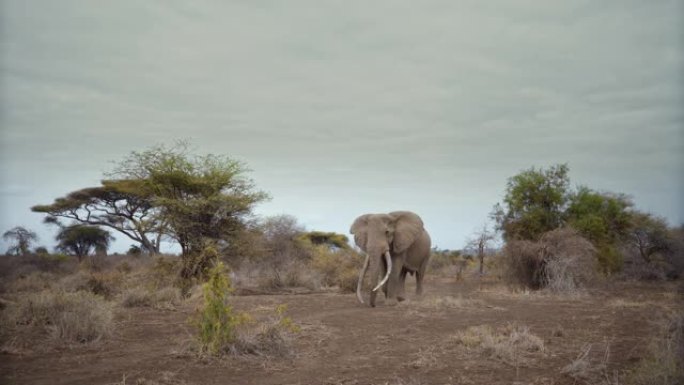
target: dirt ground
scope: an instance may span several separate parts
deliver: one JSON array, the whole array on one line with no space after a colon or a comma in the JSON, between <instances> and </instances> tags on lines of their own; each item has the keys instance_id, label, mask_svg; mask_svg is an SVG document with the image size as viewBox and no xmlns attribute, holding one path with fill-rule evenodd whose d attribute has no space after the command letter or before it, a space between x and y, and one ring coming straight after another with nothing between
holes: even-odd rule
<instances>
[{"instance_id":1,"label":"dirt ground","mask_svg":"<svg viewBox=\"0 0 684 385\"><path fill-rule=\"evenodd\" d=\"M294 356L290 358L232 357L220 359L201 359L187 353L187 346L192 342L192 331L186 322L199 302L191 300L175 311L144 308L121 309L117 318L117 330L113 338L93 345L68 348L57 351L31 351L0 355L0 381L4 384L176 384L550 384L571 384L575 381L560 371L591 343L590 357L607 362L609 373L631 367L643 357L660 313L684 306L681 283L614 283L577 298L510 292L497 283L457 282L452 279L428 277L425 295L420 299L410 296L408 301L392 307L381 302L375 309L359 304L353 294L320 293L308 294L235 296L235 308L258 314L279 304L287 304L289 316L302 328L294 340ZM511 323L527 326L530 332L542 338L546 349L534 357L515 364L507 363L455 344L451 336L472 326L485 325L501 328Z\"/></svg>"}]
</instances>

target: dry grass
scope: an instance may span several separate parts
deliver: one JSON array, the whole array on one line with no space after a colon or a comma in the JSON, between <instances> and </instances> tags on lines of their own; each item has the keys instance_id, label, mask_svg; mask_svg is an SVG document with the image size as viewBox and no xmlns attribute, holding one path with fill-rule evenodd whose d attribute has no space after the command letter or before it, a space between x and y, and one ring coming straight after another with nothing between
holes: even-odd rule
<instances>
[{"instance_id":1,"label":"dry grass","mask_svg":"<svg viewBox=\"0 0 684 385\"><path fill-rule=\"evenodd\" d=\"M264 357L270 357L287 358L293 356L294 352L293 344L294 336L301 331L301 327L293 322L291 318L285 315L287 305L280 305L276 307L275 312L265 320L260 322L250 322L239 325L236 329L235 341L228 347L228 351L234 355L254 355Z\"/></svg>"},{"instance_id":2,"label":"dry grass","mask_svg":"<svg viewBox=\"0 0 684 385\"><path fill-rule=\"evenodd\" d=\"M44 291L23 296L2 312L2 325L7 334L3 336L10 345L21 346L31 346L36 344L36 334L43 336L60 344L96 342L111 335L113 328L113 314L111 305L102 298L91 293L81 291L73 293Z\"/></svg>"},{"instance_id":3,"label":"dry grass","mask_svg":"<svg viewBox=\"0 0 684 385\"><path fill-rule=\"evenodd\" d=\"M67 276L63 278L59 281L58 286L61 290L69 292L83 291L87 291L97 295L101 295L108 299L110 299L121 292L123 286L125 281L125 275L121 272L117 270L112 270L95 272L84 270L80 270L75 273Z\"/></svg>"},{"instance_id":4,"label":"dry grass","mask_svg":"<svg viewBox=\"0 0 684 385\"><path fill-rule=\"evenodd\" d=\"M577 383L589 385L620 385L619 373L614 371L610 374L608 367L610 356L610 345L606 343L601 355L598 359L592 358L591 353L593 346L592 344L586 344L581 350L577 357L569 364L562 368L561 373L570 377Z\"/></svg>"},{"instance_id":5,"label":"dry grass","mask_svg":"<svg viewBox=\"0 0 684 385\"><path fill-rule=\"evenodd\" d=\"M605 348L596 349L599 354L592 354L593 344L586 344L575 359L562 369L562 373L570 377L577 383L592 385L596 384L601 385L676 385L684 383L684 313L677 313L664 316L656 327L656 334L649 343L646 355L636 366L629 370L620 372L609 370L610 356L610 345L605 342Z\"/></svg>"},{"instance_id":6,"label":"dry grass","mask_svg":"<svg viewBox=\"0 0 684 385\"><path fill-rule=\"evenodd\" d=\"M435 368L438 364L438 358L441 353L443 353L438 347L432 346L424 349L420 349L413 357L414 357L412 361L408 363L408 367L415 369L428 368Z\"/></svg>"},{"instance_id":7,"label":"dry grass","mask_svg":"<svg viewBox=\"0 0 684 385\"><path fill-rule=\"evenodd\" d=\"M151 379L144 377L137 378L135 381L129 380L125 374L122 376L122 380L108 385L189 385L189 383L184 380L178 378L176 373L169 371L160 371L155 379Z\"/></svg>"},{"instance_id":8,"label":"dry grass","mask_svg":"<svg viewBox=\"0 0 684 385\"><path fill-rule=\"evenodd\" d=\"M651 306L656 305L653 301L636 301L628 299L617 298L617 299L610 300L607 304L611 307L624 308L635 308L647 306Z\"/></svg>"},{"instance_id":9,"label":"dry grass","mask_svg":"<svg viewBox=\"0 0 684 385\"><path fill-rule=\"evenodd\" d=\"M504 310L501 308L489 305L487 305L484 301L477 299L465 298L460 295L456 296L433 296L405 302L401 305L407 307L412 315L426 310L439 311L453 309L458 309L462 310L467 309L486 309Z\"/></svg>"},{"instance_id":10,"label":"dry grass","mask_svg":"<svg viewBox=\"0 0 684 385\"><path fill-rule=\"evenodd\" d=\"M15 293L38 292L50 289L57 279L57 275L53 273L40 271L34 271L25 276L21 276L13 280L9 280L5 287L5 291L11 293Z\"/></svg>"},{"instance_id":11,"label":"dry grass","mask_svg":"<svg viewBox=\"0 0 684 385\"><path fill-rule=\"evenodd\" d=\"M527 365L536 358L544 356L545 350L543 339L531 333L528 327L512 324L510 324L504 327L495 328L485 325L471 327L452 336L451 342L469 351L473 351L485 356L515 367L523 366Z\"/></svg>"},{"instance_id":12,"label":"dry grass","mask_svg":"<svg viewBox=\"0 0 684 385\"><path fill-rule=\"evenodd\" d=\"M626 375L627 383L634 385L672 385L684 383L684 313L677 313L666 315L657 329L659 329L656 335L649 344L647 356L633 369Z\"/></svg>"},{"instance_id":13,"label":"dry grass","mask_svg":"<svg viewBox=\"0 0 684 385\"><path fill-rule=\"evenodd\" d=\"M141 287L133 287L126 290L122 293L120 302L123 307L149 307L157 309L175 309L183 300L179 289L174 287L167 286L157 289L148 289Z\"/></svg>"}]
</instances>

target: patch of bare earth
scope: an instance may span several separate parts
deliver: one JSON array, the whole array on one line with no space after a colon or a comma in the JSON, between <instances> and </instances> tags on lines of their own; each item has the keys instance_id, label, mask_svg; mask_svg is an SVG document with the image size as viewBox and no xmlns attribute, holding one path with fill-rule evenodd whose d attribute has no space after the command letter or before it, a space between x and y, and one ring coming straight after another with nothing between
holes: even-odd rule
<instances>
[{"instance_id":1,"label":"patch of bare earth","mask_svg":"<svg viewBox=\"0 0 684 385\"><path fill-rule=\"evenodd\" d=\"M258 295L233 297L236 310L248 311L258 318L280 304L288 304L288 315L302 328L293 341L294 354L286 358L272 358L247 355L217 359L199 358L191 353L193 331L186 321L193 313L197 300L188 301L175 310L136 307L118 308L112 337L95 344L50 350L32 349L2 354L0 358L0 383L15 384L310 384L549 384L572 384L577 380L562 371L590 344L597 347L587 354L605 355L605 346L611 347L605 370L610 373L633 367L644 357L652 329L651 321L661 311L682 307L682 297L675 283L608 286L579 297L510 293L496 284L428 277L425 296L419 299L409 294L409 300L396 306L386 306L382 300L375 309L360 305L353 294L322 293L303 295ZM413 285L408 285L407 292L413 293Z\"/></svg>"}]
</instances>

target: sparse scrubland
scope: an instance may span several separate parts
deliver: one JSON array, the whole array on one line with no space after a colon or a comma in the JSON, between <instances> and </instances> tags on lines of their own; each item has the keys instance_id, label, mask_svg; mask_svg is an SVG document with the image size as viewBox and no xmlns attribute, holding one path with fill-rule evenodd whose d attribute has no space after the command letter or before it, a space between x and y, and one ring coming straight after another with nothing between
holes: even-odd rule
<instances>
[{"instance_id":1,"label":"sparse scrubland","mask_svg":"<svg viewBox=\"0 0 684 385\"><path fill-rule=\"evenodd\" d=\"M15 227L4 235L15 243L0 261L0 383L68 384L116 383L163 384L245 383L272 384L456 384L676 384L684 382L683 293L684 233L654 216L637 210L625 195L597 192L585 187L571 191L566 166L527 170L509 179L504 200L492 212L502 247L490 247L493 239L487 227L474 238L476 246L459 251L434 249L428 268L425 296L413 296L413 276L407 279L408 300L395 306L381 303L374 310L357 303L354 294L363 258L342 234L307 230L292 216L257 218L250 214L253 205L266 198L245 176L242 164L217 156L191 157L184 146L177 148L156 147L127 157L100 187L75 191L49 205L35 206L34 211L46 213L48 223L59 226L62 244L55 253L31 246L38 238L29 230ZM93 217L104 229L138 240L126 255L106 255L109 234L91 229ZM160 255L157 241L164 237L181 243L181 255ZM80 209L92 214L88 217L78 215Z\"/></svg>"}]
</instances>

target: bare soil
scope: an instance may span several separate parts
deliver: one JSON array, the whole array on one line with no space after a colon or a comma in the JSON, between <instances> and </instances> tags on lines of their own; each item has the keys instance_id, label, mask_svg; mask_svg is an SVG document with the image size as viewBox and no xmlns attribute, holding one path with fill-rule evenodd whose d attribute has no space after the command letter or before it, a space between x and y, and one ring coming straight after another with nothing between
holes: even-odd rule
<instances>
[{"instance_id":1,"label":"bare soil","mask_svg":"<svg viewBox=\"0 0 684 385\"><path fill-rule=\"evenodd\" d=\"M290 358L243 357L201 358L189 353L193 331L187 322L199 301L189 301L176 311L147 309L120 309L117 318L117 330L113 338L92 345L71 347L57 350L38 347L29 351L0 354L0 382L6 384L213 384L569 384L575 381L560 372L590 343L594 360L608 359L608 373L633 367L643 356L661 313L683 308L681 283L613 283L577 298L524 293L511 293L499 284L474 280L457 282L452 279L427 277L426 294L420 299L413 296L396 306L387 306L381 301L376 309L359 304L353 294L326 293L271 295L246 295L234 297L235 308L260 316L279 304L288 304L288 315L303 328L294 339L294 356ZM455 344L449 337L472 326L485 325L500 328L511 323L527 326L530 332L544 339L545 350L533 359L512 365ZM452 303L436 301L441 298L453 299Z\"/></svg>"}]
</instances>

